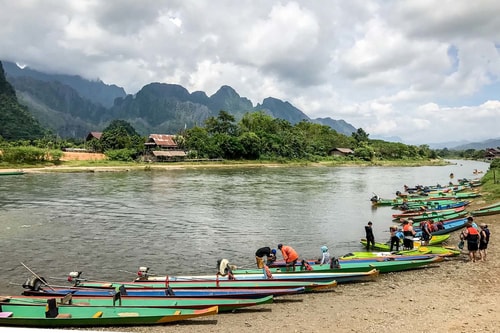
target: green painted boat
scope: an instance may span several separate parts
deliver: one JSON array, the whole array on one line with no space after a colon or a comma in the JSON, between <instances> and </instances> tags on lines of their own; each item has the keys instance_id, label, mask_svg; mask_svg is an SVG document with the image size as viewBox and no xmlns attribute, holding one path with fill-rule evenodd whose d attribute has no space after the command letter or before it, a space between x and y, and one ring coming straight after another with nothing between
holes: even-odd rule
<instances>
[{"instance_id":1,"label":"green painted boat","mask_svg":"<svg viewBox=\"0 0 500 333\"><path fill-rule=\"evenodd\" d=\"M243 279L227 280L227 276L218 281L196 280L195 279L178 281L172 280L173 277L168 277L168 282L165 277L149 277L150 280L130 282L95 282L89 281L81 282L77 287L90 288L118 288L122 286L128 291L145 291L153 289L165 289L167 284L175 293L177 289L186 290L205 290L209 289L226 290L253 289L276 289L305 288L305 292L334 288L337 283L335 277L328 277L328 281L319 281L313 282L302 279L296 279L283 281L278 278L274 279L267 279L263 274L262 270L258 270L259 279Z\"/></svg>"},{"instance_id":2,"label":"green painted boat","mask_svg":"<svg viewBox=\"0 0 500 333\"><path fill-rule=\"evenodd\" d=\"M441 244L450 238L450 234L445 234L441 235L433 235L429 243L430 246L437 245ZM390 251L390 244L386 243L375 242L374 249L374 250L383 251ZM418 248L420 246L419 241L420 243L420 239L416 238L418 239L414 239L414 247ZM361 239L361 245L362 243L365 248L366 246L366 239Z\"/></svg>"},{"instance_id":3,"label":"green painted boat","mask_svg":"<svg viewBox=\"0 0 500 333\"><path fill-rule=\"evenodd\" d=\"M423 249L430 250L430 253L445 257L454 256L456 256L460 255L461 251L460 250L449 247L439 246L422 246L418 249Z\"/></svg>"},{"instance_id":4,"label":"green painted boat","mask_svg":"<svg viewBox=\"0 0 500 333\"><path fill-rule=\"evenodd\" d=\"M414 223L417 222L417 223L428 220L431 220L435 222L460 218L466 216L469 212L465 210L461 210L457 212L454 212L450 211L443 213L441 213L438 211L425 212L419 215L406 217L408 218L406 219L411 219Z\"/></svg>"},{"instance_id":5,"label":"green painted boat","mask_svg":"<svg viewBox=\"0 0 500 333\"><path fill-rule=\"evenodd\" d=\"M156 297L127 297L118 293L112 297L78 297L71 294L56 299L58 306L62 305L85 306L108 306L131 307L146 307L165 308L188 309L204 309L209 307L218 306L218 312L228 312L240 308L254 306L271 303L273 302L273 295L259 298L213 298L209 297L203 298L188 298L170 297L166 298ZM11 304L46 304L48 298L53 298L55 296L47 295L45 296L0 296L0 304L6 303Z\"/></svg>"},{"instance_id":6,"label":"green painted boat","mask_svg":"<svg viewBox=\"0 0 500 333\"><path fill-rule=\"evenodd\" d=\"M388 252L384 251L380 252L366 251L354 251L339 257L339 260L347 260L365 258L388 258L392 257L396 255L399 256L403 255L407 256L422 255L429 254L431 251L424 247L418 248L412 250L408 250L395 252Z\"/></svg>"},{"instance_id":7,"label":"green painted boat","mask_svg":"<svg viewBox=\"0 0 500 333\"><path fill-rule=\"evenodd\" d=\"M461 251L450 247L436 246L421 246L412 250L406 250L390 252L385 251L381 252L360 251L352 252L341 257L339 259L347 260L351 258L390 258L394 256L415 256L429 254L443 256L458 256Z\"/></svg>"},{"instance_id":8,"label":"green painted boat","mask_svg":"<svg viewBox=\"0 0 500 333\"><path fill-rule=\"evenodd\" d=\"M380 273L384 273L414 269L436 263L441 261L445 258L435 256L428 259L408 260L403 260L397 261L393 260L383 261L345 261L339 261L339 268L331 268L330 265L310 265L310 269L314 272L367 272L375 270ZM287 272L287 274L303 274L300 272L311 272L302 266L296 267L296 272ZM283 272L278 268L270 268L271 272ZM256 270L249 270L247 271L241 271L240 274L251 273ZM341 283L343 282L339 281L337 282Z\"/></svg>"},{"instance_id":9,"label":"green painted boat","mask_svg":"<svg viewBox=\"0 0 500 333\"><path fill-rule=\"evenodd\" d=\"M410 270L424 267L433 264L437 263L443 260L444 258L437 256L428 259L408 260L375 261L365 261L367 262L359 261L340 261L340 269L345 270L355 270L363 268L368 267L376 269L381 273L386 273L400 271Z\"/></svg>"},{"instance_id":10,"label":"green painted boat","mask_svg":"<svg viewBox=\"0 0 500 333\"><path fill-rule=\"evenodd\" d=\"M47 304L33 305L9 304L0 304L0 326L12 326L46 328L63 327L80 327L89 326L93 327L104 326L125 326L156 325L179 321L202 316L215 315L218 311L217 306L204 309L182 309L160 308L136 307L124 307L74 306L70 305L56 306L55 298ZM52 303L54 306L47 305Z\"/></svg>"},{"instance_id":11,"label":"green painted boat","mask_svg":"<svg viewBox=\"0 0 500 333\"><path fill-rule=\"evenodd\" d=\"M487 208L482 208L477 210L471 211L471 215L475 217L480 216L486 216L500 214L500 206L493 206L495 207Z\"/></svg>"}]
</instances>

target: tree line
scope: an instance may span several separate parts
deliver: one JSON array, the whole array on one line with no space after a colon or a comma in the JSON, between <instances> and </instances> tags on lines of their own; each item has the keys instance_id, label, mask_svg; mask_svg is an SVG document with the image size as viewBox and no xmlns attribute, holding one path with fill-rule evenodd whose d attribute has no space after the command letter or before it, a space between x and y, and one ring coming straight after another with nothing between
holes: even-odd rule
<instances>
[{"instance_id":1,"label":"tree line","mask_svg":"<svg viewBox=\"0 0 500 333\"><path fill-rule=\"evenodd\" d=\"M431 150L428 145L416 146L370 139L368 134L361 127L350 136L340 134L328 126L305 121L293 125L286 120L275 118L262 112L246 113L239 122L228 112L221 110L217 116L208 118L203 125L183 130L175 135L179 149L188 152L188 158L199 159L260 160L284 161L291 160L318 161L339 158L365 161L382 160L417 160L460 157L465 158L478 158L482 151L472 151L458 152L450 150ZM100 140L94 139L86 142L82 139L61 139L49 134L41 139L9 141L0 138L0 146L5 151L0 157L0 161L14 162L15 159L27 161L31 158L20 158L20 153L8 153L16 150L16 147L30 147L44 151L48 149L59 150L66 148L80 148L105 153L109 159L128 161L138 160L143 155L147 138L138 134L131 124L123 120L113 120L103 131ZM330 154L334 148L350 148L354 154L341 157L334 157ZM45 160L46 154L36 153L31 149L30 154L36 161ZM60 157L55 151L49 156Z\"/></svg>"}]
</instances>

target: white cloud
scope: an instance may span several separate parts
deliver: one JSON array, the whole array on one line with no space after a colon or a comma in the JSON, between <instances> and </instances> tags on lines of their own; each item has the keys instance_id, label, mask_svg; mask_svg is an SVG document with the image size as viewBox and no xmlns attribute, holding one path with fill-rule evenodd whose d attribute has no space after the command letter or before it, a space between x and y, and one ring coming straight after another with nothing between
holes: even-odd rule
<instances>
[{"instance_id":1,"label":"white cloud","mask_svg":"<svg viewBox=\"0 0 500 333\"><path fill-rule=\"evenodd\" d=\"M500 86L500 20L496 17L500 10L500 2L485 0L478 3L462 0L357 1L301 0L285 2L271 2L263 0L244 0L236 2L225 0L187 2L158 0L106 2L94 0L64 2L49 0L5 2L0 13L0 59L25 64L39 70L80 75L124 87L130 93L134 93L150 82L163 82L181 84L191 91L202 90L211 95L223 85L230 85L242 96L249 98L255 105L270 96L288 101L311 117L328 117L345 120L373 135L398 136L409 142L430 142L485 139L498 136L497 124L500 117L498 92L492 88Z\"/></svg>"}]
</instances>

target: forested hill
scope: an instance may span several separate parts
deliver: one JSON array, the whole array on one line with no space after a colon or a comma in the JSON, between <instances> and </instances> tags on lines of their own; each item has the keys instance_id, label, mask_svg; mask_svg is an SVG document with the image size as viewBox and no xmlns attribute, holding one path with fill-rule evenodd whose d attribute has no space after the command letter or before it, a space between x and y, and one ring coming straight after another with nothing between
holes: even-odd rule
<instances>
[{"instance_id":1,"label":"forested hill","mask_svg":"<svg viewBox=\"0 0 500 333\"><path fill-rule=\"evenodd\" d=\"M26 107L22 106L18 103L14 88L10 84L6 79L2 63L0 61L0 142L2 139L9 140L16 140L35 139L43 137L46 131L34 118L28 111Z\"/></svg>"}]
</instances>

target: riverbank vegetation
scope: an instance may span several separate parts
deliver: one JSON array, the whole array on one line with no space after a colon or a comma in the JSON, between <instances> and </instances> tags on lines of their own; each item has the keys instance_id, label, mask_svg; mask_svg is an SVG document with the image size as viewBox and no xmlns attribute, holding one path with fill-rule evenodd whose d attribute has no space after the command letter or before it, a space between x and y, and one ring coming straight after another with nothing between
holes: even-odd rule
<instances>
[{"instance_id":1,"label":"riverbank vegetation","mask_svg":"<svg viewBox=\"0 0 500 333\"><path fill-rule=\"evenodd\" d=\"M401 143L370 139L368 134L361 127L350 136L340 134L328 126L304 121L293 125L287 121L274 118L262 112L246 113L238 123L232 115L222 110L217 117L208 118L203 126L199 126L181 131L176 137L178 148L187 152L187 158L183 163L240 163L257 163L262 164L273 163L307 165L317 163L328 166L345 165L394 165L398 166L417 165L445 165L443 158L474 158L480 155L482 151L451 155L449 150L438 151L430 149L428 145L408 145ZM15 166L22 167L46 165L47 163L58 164L69 164L61 161L62 149L81 149L87 151L103 152L107 156L107 161L82 161L78 162L87 165L107 165L116 163L128 165L144 165L145 142L147 138L140 136L130 124L122 120L114 120L102 133L101 138L88 141L71 139L65 140L48 136L41 139L12 141L0 140L0 166Z\"/></svg>"},{"instance_id":2,"label":"riverbank vegetation","mask_svg":"<svg viewBox=\"0 0 500 333\"><path fill-rule=\"evenodd\" d=\"M488 202L498 200L500 197L500 159L497 158L492 161L489 169L485 175L481 179L482 186L481 190L483 198Z\"/></svg>"}]
</instances>

